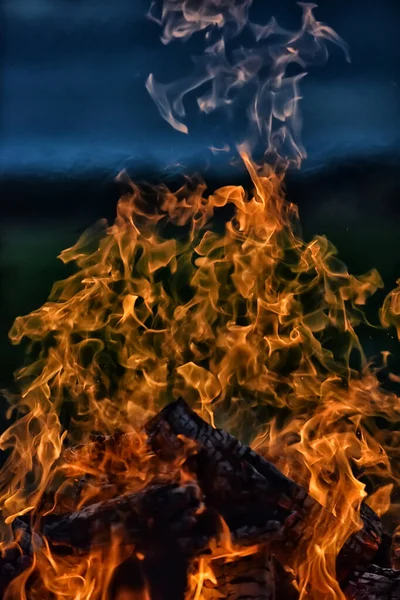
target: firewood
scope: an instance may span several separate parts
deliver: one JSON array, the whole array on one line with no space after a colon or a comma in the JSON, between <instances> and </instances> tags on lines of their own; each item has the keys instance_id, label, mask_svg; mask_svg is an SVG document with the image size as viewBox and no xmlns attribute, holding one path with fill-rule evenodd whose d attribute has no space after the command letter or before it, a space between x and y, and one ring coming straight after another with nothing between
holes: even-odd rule
<instances>
[{"instance_id":1,"label":"firewood","mask_svg":"<svg viewBox=\"0 0 400 600\"><path fill-rule=\"evenodd\" d=\"M196 541L192 531L198 520L196 514L203 509L198 487L190 483L183 486L176 484L155 485L143 490L93 504L71 513L51 516L44 519L42 534L53 544L66 544L77 550L85 551L93 546L110 544L113 536L118 533L122 543L134 544L138 547L155 535L165 534L186 540ZM207 544L208 538L201 543Z\"/></svg>"},{"instance_id":2,"label":"firewood","mask_svg":"<svg viewBox=\"0 0 400 600\"><path fill-rule=\"evenodd\" d=\"M145 429L154 450L165 460L175 460L182 446L177 436L183 436L195 442L200 451L186 462L195 474L206 497L207 505L216 509L234 531L240 512L251 516L256 524L255 535L260 533L260 521L268 513L268 521L274 520L285 525L286 542L293 545L306 535L314 514L319 511L324 511L326 521L335 529L335 518L324 509L298 484L284 475L271 463L225 431L213 428L198 415L181 399L168 405L146 424ZM357 566L370 563L379 547L383 533L379 517L366 505L362 503L360 515L364 525L362 529L351 536L339 554L337 568L340 580L345 578ZM106 449L118 453L118 447L129 445L132 434L119 434L112 436L95 436L87 447L101 456ZM263 505L264 514L256 508ZM80 448L72 448L67 452L72 453Z\"/></svg>"},{"instance_id":3,"label":"firewood","mask_svg":"<svg viewBox=\"0 0 400 600\"><path fill-rule=\"evenodd\" d=\"M241 496L243 501L250 488L249 481L253 487L254 493L260 500L288 512L280 514L278 520L286 519L284 527L284 536L291 547L308 534L313 521L313 515L319 511L324 511L326 520L334 530L337 519L329 513L298 484L284 475L271 463L225 431L213 428L197 415L184 400L180 399L168 405L146 424L145 428L156 451L161 445L161 454L163 450L161 440L164 435L169 441L172 432L175 436L183 436L196 442L201 448L208 466L217 465L215 470L224 472L223 479L228 480L231 473L234 478L242 478L242 485L230 485L231 489ZM380 545L383 533L380 519L371 508L364 504L361 507L362 529L351 536L344 545L338 557L337 569L340 579L344 578L357 567L371 562ZM206 495L206 501L217 499L217 506L224 518L232 505L232 497L221 502L220 489L217 494L207 493L210 487L200 473L200 484ZM243 474L248 472L248 478L243 486ZM206 474L208 469L202 469Z\"/></svg>"},{"instance_id":4,"label":"firewood","mask_svg":"<svg viewBox=\"0 0 400 600\"><path fill-rule=\"evenodd\" d=\"M154 451L164 460L175 460L185 444L176 436L182 436L195 442L197 450L185 463L195 475L205 496L207 506L215 509L224 519L232 532L233 539L241 539L241 543L259 543L264 524L275 521L277 529L281 525L284 530L283 538L288 546L287 551L309 535L313 524L313 515L319 511L325 512L324 519L332 529L336 527L336 519L311 498L301 486L281 473L274 465L226 432L212 427L203 420L181 399L168 405L146 424L145 428ZM364 503L361 507L361 516L364 526L360 531L352 535L343 547L338 557L337 568L339 579L343 579L359 565L371 563L382 539L382 528L379 517ZM119 434L115 436L98 436L88 444L94 452L102 454L106 449L118 452L118 447L129 443L130 434ZM270 538L270 525L265 530Z\"/></svg>"},{"instance_id":5,"label":"firewood","mask_svg":"<svg viewBox=\"0 0 400 600\"><path fill-rule=\"evenodd\" d=\"M397 526L396 530L393 532L391 548L391 564L394 569L400 570L400 526Z\"/></svg>"},{"instance_id":6,"label":"firewood","mask_svg":"<svg viewBox=\"0 0 400 600\"><path fill-rule=\"evenodd\" d=\"M350 536L341 549L337 558L337 576L340 581L346 578L354 569L371 563L376 555L383 538L383 528L380 520L376 513L366 504L362 503L360 507L360 515L363 525L361 529Z\"/></svg>"},{"instance_id":7,"label":"firewood","mask_svg":"<svg viewBox=\"0 0 400 600\"><path fill-rule=\"evenodd\" d=\"M379 567L375 565L370 565L366 571L355 571L352 575L348 584L345 590L346 597L350 600L400 600L400 571Z\"/></svg>"},{"instance_id":8,"label":"firewood","mask_svg":"<svg viewBox=\"0 0 400 600\"><path fill-rule=\"evenodd\" d=\"M229 562L218 560L212 561L213 571L217 581L216 585L205 584L209 599L225 598L232 600L247 598L253 600L270 600L283 597L287 600L294 600L297 596L289 576L282 578L283 569L271 559L270 555L261 552ZM356 570L349 578L344 590L347 600L400 600L400 571L374 565L370 565L366 571ZM0 589L3 595L11 580L31 565L32 537L28 525L19 519L15 519L14 526L20 549L12 548L4 553L0 560ZM138 544L148 545L151 549L149 554L154 563L154 548L160 547L160 541L151 537L145 541L141 540ZM76 540L75 535L69 536L61 535L57 526L53 531L59 534L58 543L70 543ZM174 539L163 539L162 543L172 554L176 544ZM182 500L178 494L178 498L172 497L171 506L182 506ZM139 506L143 499L136 498L132 506ZM35 534L35 545L40 545L40 538ZM58 521L57 525L69 523L70 526L72 521ZM191 501L192 491L187 490L187 498ZM160 490L152 490L156 495L161 494ZM49 525L47 531L52 532L52 526ZM174 494L174 487L169 491ZM52 549L57 552L57 545ZM184 549L190 547L183 544ZM275 588L276 596L272 595ZM202 543L209 543L208 539ZM83 543L82 548L87 546Z\"/></svg>"},{"instance_id":9,"label":"firewood","mask_svg":"<svg viewBox=\"0 0 400 600\"><path fill-rule=\"evenodd\" d=\"M33 559L33 537L29 527L25 522L16 517L12 525L12 531L14 535L14 539L2 551L0 558L0 598L3 598L6 590L11 581L21 573L32 565ZM36 545L41 545L42 541L36 534L34 541Z\"/></svg>"},{"instance_id":10,"label":"firewood","mask_svg":"<svg viewBox=\"0 0 400 600\"><path fill-rule=\"evenodd\" d=\"M202 447L207 454L208 458L216 462L223 460L228 454L232 459L236 459L238 466L245 463L261 476L269 486L271 495L281 507L289 510L301 508L308 508L317 503L305 491L302 487L284 475L271 463L256 453L249 447L243 444L230 434L223 430L214 428L208 424L192 410L184 400L180 399L169 404L145 425L145 429L150 438L155 437L163 426L168 425L176 435L182 435L194 441Z\"/></svg>"},{"instance_id":11,"label":"firewood","mask_svg":"<svg viewBox=\"0 0 400 600\"><path fill-rule=\"evenodd\" d=\"M272 556L268 554L267 550L265 549L247 556L236 557L230 560L222 559L212 561L210 565L215 581L207 580L204 585L204 595L209 600L254 600L275 600L277 597L275 564Z\"/></svg>"},{"instance_id":12,"label":"firewood","mask_svg":"<svg viewBox=\"0 0 400 600\"><path fill-rule=\"evenodd\" d=\"M221 520L215 510L203 508L198 487L193 484L180 485L176 484L167 484L150 487L142 491L90 505L72 513L50 516L44 522L42 532L51 544L65 544L76 550L85 551L94 546L109 544L113 535L117 533L121 535L121 543L133 544L145 552L151 540L166 538L174 539L188 557L207 551L211 540L218 538L222 530ZM238 520L238 526L231 531L232 540L244 546L279 538L281 524L264 513L258 526L254 521Z\"/></svg>"},{"instance_id":13,"label":"firewood","mask_svg":"<svg viewBox=\"0 0 400 600\"><path fill-rule=\"evenodd\" d=\"M169 472L168 461L175 461L193 477L193 482L182 484L177 482L152 484L140 491L121 495L63 514L51 514L36 523L35 546L40 545L40 535L44 535L55 552L69 545L71 552L86 552L95 545L109 545L114 535L118 535L122 543L131 544L156 564L157 558L151 559L156 548L174 548L184 561L209 554L211 541L218 540L229 530L231 541L241 547L264 544L284 564L290 564L290 550L300 541L306 544L312 530L314 511L324 511L329 527L335 527L336 519L324 510L301 486L284 475L272 464L229 434L209 426L181 400L167 406L145 426L156 466L163 462L164 474ZM399 578L395 570L370 565L382 538L382 527L376 514L366 505L361 506L361 515L364 526L346 542L339 555L337 565L338 577L349 599L360 600L398 600ZM246 598L261 600L272 598L275 587L279 598L285 588L285 597L290 598L294 589L284 576L279 579L276 568L284 569L275 561L261 563L266 556L257 554L228 562L213 561L218 582L217 586L208 590L212 594L231 600ZM9 555L0 562L0 585L4 586L21 568L13 564L20 558ZM31 533L26 523L15 522L24 556L30 557L32 553ZM93 452L111 445L116 454L124 437L95 439Z\"/></svg>"}]
</instances>

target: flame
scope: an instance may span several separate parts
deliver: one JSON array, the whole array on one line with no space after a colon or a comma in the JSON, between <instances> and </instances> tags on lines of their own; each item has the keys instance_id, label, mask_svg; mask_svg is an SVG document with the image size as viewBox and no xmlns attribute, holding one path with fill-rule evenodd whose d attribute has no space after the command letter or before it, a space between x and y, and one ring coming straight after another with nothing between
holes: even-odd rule
<instances>
[{"instance_id":1,"label":"flame","mask_svg":"<svg viewBox=\"0 0 400 600\"><path fill-rule=\"evenodd\" d=\"M311 4L302 4L303 20L299 33L284 31L274 20L264 26L248 23L249 0L238 2L208 0L197 11L195 1L165 1L160 20L164 44L204 31L207 48L196 75L186 81L161 86L151 76L147 85L162 115L176 128L185 132L183 97L202 83L211 82L211 92L198 98L199 106L205 113L232 102L245 87L250 85L249 122L266 143L267 155L276 159L261 166L251 159L252 134L239 153L253 182L252 190L230 185L208 194L202 180L190 180L175 192L161 185L145 193L124 174L120 176L127 189L118 202L115 223L99 222L59 256L64 263L75 263L75 273L54 285L48 301L29 315L17 318L9 334L14 344L29 340L29 361L16 375L22 394L9 398L11 425L0 437L0 447L8 456L0 475L0 505L3 517L2 550L21 544L11 531L17 517L31 515L32 532L37 531L43 518L143 488L154 480L186 481L179 460L158 473L142 430L143 424L170 400L181 396L210 423L228 428L274 462L282 471L303 485L337 520L334 531L324 516L317 514L312 534L293 551L291 569L300 598L340 600L345 598L336 578L335 558L350 534L361 528L359 512L363 498L380 514L390 511L390 499L399 482L399 438L395 431L378 428L377 421L399 422L400 399L380 386L376 369L365 357L357 333L357 326L368 325L362 306L383 283L375 270L355 277L337 257L336 248L322 235L307 242L301 238L297 207L284 198L284 168L305 156L299 139L298 82L301 76L287 77L287 66L326 59L325 40L346 46L331 29L314 19ZM109 597L115 572L130 558L144 559L136 549L122 542L121 531L114 531L111 546L65 555L54 552L47 541L32 537L32 565L9 585L6 599L102 600ZM191 564L187 599L208 599L210 586L218 586L214 561L233 560L260 549L233 547L226 523L221 522L222 533L208 555ZM224 44L248 27L257 43L274 36L280 42L234 53L229 62ZM399 291L390 293L381 310L382 325L399 327ZM114 593L118 599L152 597L146 581L136 591L122 587ZM117 448L114 436L99 442L95 434L107 435L121 432ZM267 64L273 75L262 83L260 73ZM368 497L365 481L373 481L376 491ZM398 546L393 544L393 561L398 562Z\"/></svg>"},{"instance_id":2,"label":"flame","mask_svg":"<svg viewBox=\"0 0 400 600\"><path fill-rule=\"evenodd\" d=\"M228 186L206 196L204 184L172 192L162 187L153 192L158 204L148 203L135 185L119 200L116 221L97 239L98 227L82 236L75 246L60 254L64 262L76 261L77 272L54 286L50 300L37 311L17 319L9 335L16 344L25 336L39 348L38 357L18 373L23 393L12 405L25 413L1 436L1 447L12 453L2 472L2 514L10 521L30 508L43 513L44 492L53 485L59 490L47 511L59 510L78 480L89 478L79 506L104 498L107 476L111 471L115 480L108 492L141 490L153 475L140 428L144 421L172 398L181 395L208 420L253 440L257 451L268 455L283 471L309 488L310 494L339 519L341 526L330 532L317 520L312 541L295 561L299 588L305 596L311 588L316 598L343 598L335 577L335 558L348 535L360 527L359 508L366 489L354 473L397 483L399 474L390 465L397 451L394 438L374 426L374 417L385 416L388 421L398 420L399 398L380 387L376 374L364 357L355 327L365 321L361 307L382 282L375 270L355 278L336 257L335 248L322 236L305 243L297 233L297 208L284 199L281 178L268 166L260 171L245 153L242 157L256 186L249 197L241 187ZM82 560L51 555L49 547L36 549L36 567L43 580L40 584L57 598L99 598L112 572L121 561L119 546ZM116 429L127 434L121 447L101 454L93 441L66 454L62 452L63 441L78 445L94 432L113 433ZM221 556L221 544L208 565L203 558L195 577L194 596L200 598L204 581L212 577L212 561ZM235 215L226 222L222 233L212 228L220 210L231 205ZM371 506L388 508L391 488L371 498ZM62 428L58 415L66 410L70 424L68 432ZM168 236L168 227L173 224L182 231L175 239ZM291 417L281 425L278 419L283 410ZM349 364L356 355L360 369ZM229 547L227 557L241 551Z\"/></svg>"}]
</instances>

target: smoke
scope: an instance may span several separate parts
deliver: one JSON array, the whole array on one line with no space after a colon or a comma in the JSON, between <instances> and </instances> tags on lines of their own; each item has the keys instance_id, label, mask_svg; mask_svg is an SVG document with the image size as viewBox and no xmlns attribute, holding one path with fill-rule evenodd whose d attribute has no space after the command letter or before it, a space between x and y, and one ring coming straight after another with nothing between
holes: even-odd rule
<instances>
[{"instance_id":1,"label":"smoke","mask_svg":"<svg viewBox=\"0 0 400 600\"><path fill-rule=\"evenodd\" d=\"M309 3L298 3L302 11L301 27L295 32L282 28L273 17L266 25L254 23L249 20L250 0L206 0L200 4L192 0L165 0L161 6L154 2L148 15L161 26L161 40L165 45L178 40L185 42L195 34L202 36L203 54L193 58L194 67L191 74L168 83L160 83L152 73L148 77L146 86L161 115L173 127L184 134L189 132L188 117L184 102L190 93L194 94L200 111L208 115L218 110L224 120L242 120L245 114L246 123L241 139L234 140L237 144L248 143L254 152L262 152L269 161L286 165L292 164L299 166L306 153L301 141L301 120L299 108L300 95L299 82L306 74L306 66L324 64L328 58L327 42L340 46L349 61L347 45L330 27L316 20L313 11L317 6ZM243 45L242 34L251 40L251 44Z\"/></svg>"}]
</instances>

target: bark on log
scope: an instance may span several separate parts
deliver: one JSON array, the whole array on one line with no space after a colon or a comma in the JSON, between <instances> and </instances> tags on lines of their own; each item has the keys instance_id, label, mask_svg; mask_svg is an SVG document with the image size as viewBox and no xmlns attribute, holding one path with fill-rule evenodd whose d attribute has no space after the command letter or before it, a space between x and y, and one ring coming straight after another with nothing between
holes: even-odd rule
<instances>
[{"instance_id":1,"label":"bark on log","mask_svg":"<svg viewBox=\"0 0 400 600\"><path fill-rule=\"evenodd\" d=\"M181 435L195 442L201 450L188 464L195 473L206 496L207 504L213 506L224 518L233 530L237 527L241 505L243 514L252 515L256 535L264 515L256 508L262 504L269 520L285 523L285 536L289 544L294 545L307 535L307 528L314 512L324 510L301 486L284 475L271 463L225 431L213 428L199 416L181 399L168 405L146 424L145 429L154 450L164 459L175 459L183 445L177 437ZM364 526L360 531L352 535L343 547L338 557L337 568L340 579L344 579L358 566L371 563L379 547L383 533L379 517L364 503L361 507L361 516ZM101 456L106 449L118 453L118 448L129 445L132 434L118 434L114 436L95 436L87 446ZM325 511L326 522L335 529L335 518ZM73 453L81 447L68 450Z\"/></svg>"},{"instance_id":2,"label":"bark on log","mask_svg":"<svg viewBox=\"0 0 400 600\"><path fill-rule=\"evenodd\" d=\"M194 441L201 447L205 456L205 463L209 465L217 465L216 470L222 472L225 479L229 478L230 472L236 478L243 472L248 474L248 480L239 487L237 480L233 488L241 494L248 493L250 480L259 500L276 506L287 512L284 518L284 513L276 511L277 520L285 519L284 536L291 546L308 534L306 529L312 526L313 515L318 511L324 511L326 519L334 531L336 519L321 506L298 484L284 475L271 463L225 431L214 428L199 417L182 399L168 405L149 421L145 428L156 452L159 447L162 455L164 445L160 441L163 437L170 441L172 432L175 436L181 435ZM356 567L371 563L380 545L383 533L382 526L379 517L366 505L362 505L361 515L364 525L362 529L347 540L338 557L337 568L340 580L350 574ZM220 503L221 493L213 494L209 483L199 474L200 483L206 494L206 501L213 503L216 497L218 504L217 508L223 517L231 504L225 497Z\"/></svg>"},{"instance_id":3,"label":"bark on log","mask_svg":"<svg viewBox=\"0 0 400 600\"><path fill-rule=\"evenodd\" d=\"M393 569L400 570L400 524L394 532L392 537L391 554L391 565Z\"/></svg>"},{"instance_id":4,"label":"bark on log","mask_svg":"<svg viewBox=\"0 0 400 600\"><path fill-rule=\"evenodd\" d=\"M293 546L299 540L307 539L307 528L312 527L312 512L324 510L302 487L282 474L275 466L227 433L210 427L181 400L167 406L147 424L146 431L154 451L164 460L174 460L182 451L188 469L196 475L196 483L180 486L176 483L151 486L142 491L93 504L73 513L47 516L42 523L42 532L51 544L65 544L84 552L95 544L109 544L117 529L123 542L135 545L138 551L150 552L156 546L168 547L168 541L186 557L190 558L207 551L211 539L218 537L221 530L220 514L228 525L233 540L242 546L282 539ZM382 529L377 515L368 507L363 504L361 512L365 527L346 542L338 559L339 580L343 583L347 597L356 600L400 600L398 572L375 566L364 568L365 563L371 563L382 536ZM226 588L225 597L233 600L237 595L265 600L265 596L254 596L255 584L262 570L267 580L272 574L268 569L256 570L251 591L236 574L247 561L241 558L237 566L220 566L222 579ZM24 525L23 539L29 556L29 529ZM4 570L8 572L7 560L0 564L0 586ZM194 442L190 451L179 435ZM335 527L335 518L326 512L330 526ZM97 444L111 443L108 438L93 442ZM281 587L277 597L282 597Z\"/></svg>"},{"instance_id":5,"label":"bark on log","mask_svg":"<svg viewBox=\"0 0 400 600\"><path fill-rule=\"evenodd\" d=\"M208 458L216 462L223 461L227 455L237 460L238 464L245 464L263 477L270 489L271 498L283 508L289 510L308 509L316 503L312 498L308 496L304 489L292 480L285 476L271 463L256 453L249 447L243 444L230 434L220 429L215 429L204 421L188 406L186 402L181 399L168 405L146 424L145 429L150 438L155 438L165 425L169 426L175 435L182 435L194 441L202 447L206 453Z\"/></svg>"},{"instance_id":6,"label":"bark on log","mask_svg":"<svg viewBox=\"0 0 400 600\"><path fill-rule=\"evenodd\" d=\"M2 551L0 558L0 598L3 598L9 583L21 573L32 565L32 557L33 553L32 538L28 525L18 518L16 518L13 524L13 528L15 543L10 545L7 549Z\"/></svg>"},{"instance_id":7,"label":"bark on log","mask_svg":"<svg viewBox=\"0 0 400 600\"><path fill-rule=\"evenodd\" d=\"M345 590L346 597L350 600L400 600L400 572L392 569L385 569L371 564L366 572L360 571L355 571L351 577L348 585Z\"/></svg>"},{"instance_id":8,"label":"bark on log","mask_svg":"<svg viewBox=\"0 0 400 600\"><path fill-rule=\"evenodd\" d=\"M206 597L210 600L273 600L280 597L279 592L276 587L277 580L274 561L271 555L270 556L266 549L248 556L238 557L236 560L228 562L220 560L213 561L210 566L217 582L214 583L209 580L205 582L204 586L206 593Z\"/></svg>"},{"instance_id":9,"label":"bark on log","mask_svg":"<svg viewBox=\"0 0 400 600\"><path fill-rule=\"evenodd\" d=\"M199 493L199 488L193 484L182 486L172 485L155 486L145 490L94 504L72 513L48 517L42 529L43 534L52 545L63 544L80 551L86 551L95 546L110 544L113 535L117 534L121 535L121 543L134 544L137 549L146 552L151 545L163 539L170 539L177 543L182 551L188 558L208 550L211 540L219 537L222 528L220 518L214 510L203 507ZM232 540L244 546L277 539L280 535L281 523L271 519L264 513L259 526L244 521L238 523L238 527L231 531Z\"/></svg>"},{"instance_id":10,"label":"bark on log","mask_svg":"<svg viewBox=\"0 0 400 600\"><path fill-rule=\"evenodd\" d=\"M182 486L175 484L153 486L142 491L133 493L87 506L78 511L63 515L51 516L44 520L42 534L53 544L66 544L77 550L85 551L94 546L110 544L113 536L119 534L122 543L134 544L138 547L156 535L168 535L196 542L196 537L193 530L198 521L197 514L202 508L198 485L190 484Z\"/></svg>"}]
</instances>

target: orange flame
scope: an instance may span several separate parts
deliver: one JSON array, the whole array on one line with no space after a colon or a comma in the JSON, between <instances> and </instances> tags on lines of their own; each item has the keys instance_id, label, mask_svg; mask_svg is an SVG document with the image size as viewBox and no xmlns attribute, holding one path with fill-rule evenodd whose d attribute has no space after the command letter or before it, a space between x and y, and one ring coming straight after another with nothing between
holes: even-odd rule
<instances>
[{"instance_id":1,"label":"orange flame","mask_svg":"<svg viewBox=\"0 0 400 600\"><path fill-rule=\"evenodd\" d=\"M17 319L9 335L16 344L25 336L40 347L38 358L18 373L24 393L13 403L23 414L1 437L1 448L11 450L10 458L2 472L1 507L7 522L30 508L40 509L46 488L59 486L54 505L45 510L58 510L80 477L92 477L80 504L105 498L107 473L113 472L115 491L141 489L152 476L145 445L138 428L152 414L172 398L181 395L209 419L251 439L259 452L267 453L283 471L305 485L316 499L343 524L333 532L317 521L311 545L295 560L299 589L305 594L312 590L315 598L343 598L335 578L335 558L348 535L360 527L358 508L367 492L353 472L395 483L399 473L391 470L391 456L397 451L389 432L378 432L373 417L398 418L398 398L380 388L376 375L366 362L355 329L364 319L361 307L382 282L375 271L359 277L351 276L336 257L334 247L322 236L306 244L296 233L297 211L282 195L280 179L267 166L260 173L245 153L243 157L255 184L254 194L248 197L242 188L229 186L205 197L203 185L173 193L162 187L154 192L158 204L148 204L135 186L119 200L117 221L97 240L98 228L84 234L74 247L61 253L64 262L76 261L78 272L54 286L51 298L41 309ZM52 556L48 547L36 549L36 564L43 579L41 585L57 598L100 598L112 571L121 560L119 545L83 560ZM80 443L92 432L111 433L117 429L130 434L116 455L110 450L98 459L90 445L67 455L61 453L63 442ZM235 215L225 223L222 234L211 227L222 208L232 205ZM389 507L389 489L370 500L381 512ZM197 576L194 594L199 596L208 566ZM57 415L68 410L70 425L67 435ZM178 225L182 232L175 240L168 236L168 224ZM361 371L349 366L354 352L359 356ZM283 410L292 417L281 425L277 419Z\"/></svg>"},{"instance_id":2,"label":"orange flame","mask_svg":"<svg viewBox=\"0 0 400 600\"><path fill-rule=\"evenodd\" d=\"M3 548L15 543L10 527L16 517L32 512L34 532L43 516L140 489L156 477L184 481L178 460L166 473L156 473L141 430L148 418L172 399L181 396L208 421L224 427L244 438L302 485L338 520L334 531L318 516L310 539L293 551L292 568L301 598L341 600L344 596L336 579L335 560L346 538L360 528L359 505L367 495L365 481L369 478L378 490L367 500L381 515L390 509L390 494L399 481L398 435L377 427L376 418L399 422L399 397L380 388L375 370L365 359L356 330L361 323L367 324L362 307L382 283L375 269L359 277L350 275L330 242L322 235L307 243L301 238L296 207L284 199L283 170L254 164L245 145L239 150L255 187L249 194L240 186L227 186L207 195L204 182L191 182L174 192L160 185L147 196L123 174L128 190L119 200L114 225L100 222L59 256L64 263L76 263L76 273L54 285L49 300L39 309L16 320L9 334L13 343L30 340L30 363L17 373L22 395L10 399L13 424L0 436L0 448L9 454L0 476ZM299 161L304 154L298 139L298 78L286 78L286 66L294 61L300 64L312 56L325 58L324 39L345 46L333 31L313 18L312 5L303 4L303 24L299 33L284 32L273 20L267 26L251 26L257 42L278 34L282 44L235 56L237 61L227 65L224 46L227 34L236 35L247 25L248 0L239 3L208 1L195 13L191 0L165 2L161 20L164 42L191 36L194 32L218 28L221 35L208 46L200 77L163 87L150 77L148 87L164 117L182 132L188 127L177 117L184 117L183 96L206 80L214 83L211 94L198 100L205 112L230 101L230 92L256 82L250 110L251 119L267 141L267 153L275 152L280 166ZM47 541L32 543L33 565L9 585L7 599L99 600L107 598L115 571L136 549L122 544L117 530L110 547L64 556L53 553ZM208 598L207 583L218 585L213 569L213 560L231 560L258 549L234 548L225 524L211 555L192 565L187 598ZM382 324L399 326L398 289L388 297L381 311ZM94 433L110 434L125 433L117 450L88 442ZM137 592L120 588L117 598L150 598L147 583ZM258 80L264 55L268 55L273 75L266 86ZM398 547L393 547L394 562L398 560Z\"/></svg>"}]
</instances>

